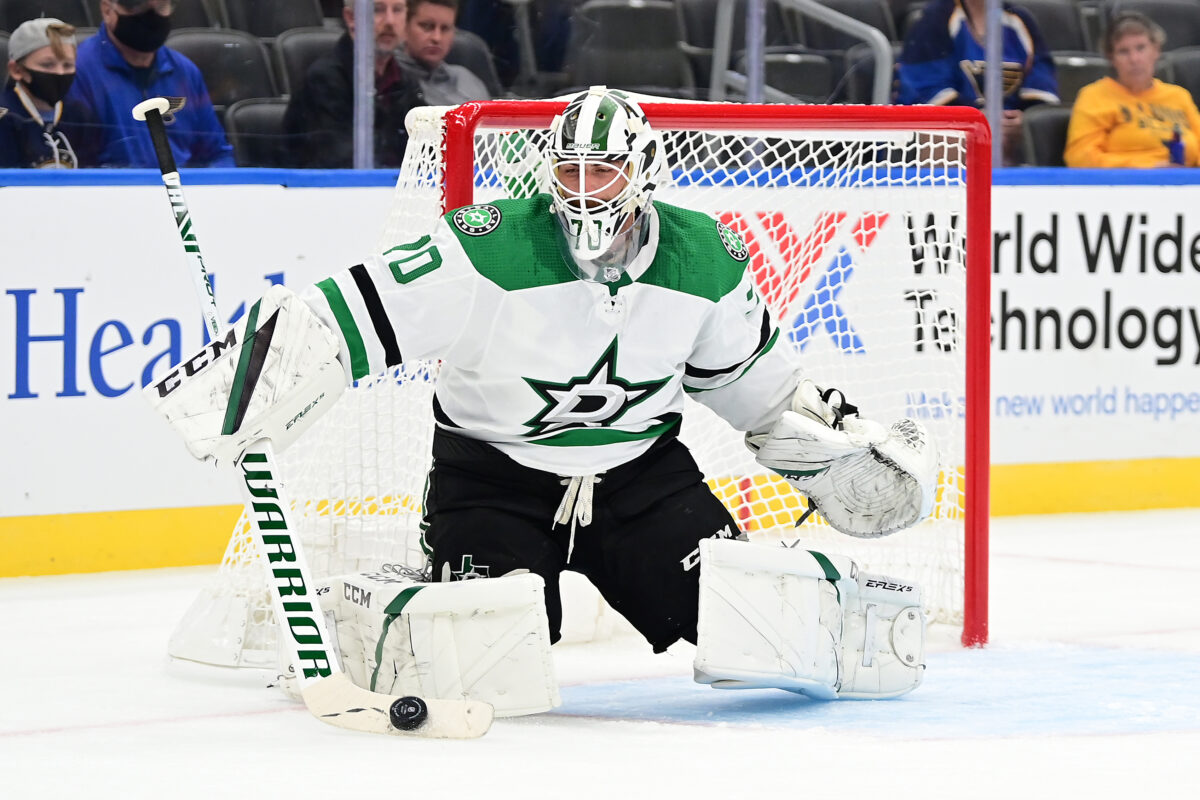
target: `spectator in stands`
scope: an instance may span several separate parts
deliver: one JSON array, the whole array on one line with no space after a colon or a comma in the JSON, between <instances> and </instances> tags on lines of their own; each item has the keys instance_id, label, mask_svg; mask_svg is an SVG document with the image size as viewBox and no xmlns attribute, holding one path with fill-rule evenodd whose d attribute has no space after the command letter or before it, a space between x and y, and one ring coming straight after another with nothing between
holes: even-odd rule
<instances>
[{"instance_id":1,"label":"spectator in stands","mask_svg":"<svg viewBox=\"0 0 1200 800\"><path fill-rule=\"evenodd\" d=\"M146 98L161 96L172 99L172 110L167 116L167 134L178 165L192 167L234 167L233 152L212 105L203 75L191 60L164 45L171 28L172 0L100 0L99 7L103 23L96 34L79 46L76 80L69 96L82 102L102 126L101 166L155 168L157 164L146 125L132 119L131 108Z\"/></svg>"},{"instance_id":2,"label":"spectator in stands","mask_svg":"<svg viewBox=\"0 0 1200 800\"><path fill-rule=\"evenodd\" d=\"M86 109L77 103L65 99L76 73L76 51L75 28L55 18L40 18L21 23L12 34L9 41L8 80L0 97L0 167L69 168L95 166L95 128L89 125Z\"/></svg>"},{"instance_id":3,"label":"spectator in stands","mask_svg":"<svg viewBox=\"0 0 1200 800\"><path fill-rule=\"evenodd\" d=\"M1109 23L1104 42L1105 54L1112 64L1116 77L1105 77L1084 87L1075 100L1069 125L1064 160L1070 167L1143 167L1200 165L1200 112L1187 89L1160 81L1153 76L1166 37L1163 28L1141 13L1127 12L1117 16Z\"/></svg>"},{"instance_id":4,"label":"spectator in stands","mask_svg":"<svg viewBox=\"0 0 1200 800\"><path fill-rule=\"evenodd\" d=\"M444 62L454 40L457 0L410 0L408 7L404 52L400 56L401 66L418 77L425 100L429 105L456 105L466 102L490 99L490 94L482 79L463 66Z\"/></svg>"},{"instance_id":5,"label":"spectator in stands","mask_svg":"<svg viewBox=\"0 0 1200 800\"><path fill-rule=\"evenodd\" d=\"M285 130L291 137L297 166L309 168L348 168L353 166L354 74L354 0L344 0L343 15L348 30L337 42L333 53L318 59L307 69L303 84L291 97L284 119ZM403 119L410 109L423 103L416 78L404 73L395 56L402 43L406 9L405 0L374 0L375 69L374 140L374 163L376 167L399 167L408 139Z\"/></svg>"},{"instance_id":6,"label":"spectator in stands","mask_svg":"<svg viewBox=\"0 0 1200 800\"><path fill-rule=\"evenodd\" d=\"M906 35L898 66L897 102L904 104L970 105L982 108L984 104L985 66L986 0L931 0ZM1060 102L1054 64L1043 37L1032 15L1019 6L1002 3L1002 37L1003 145L1005 165L1020 164L1022 110L1036 104Z\"/></svg>"}]
</instances>

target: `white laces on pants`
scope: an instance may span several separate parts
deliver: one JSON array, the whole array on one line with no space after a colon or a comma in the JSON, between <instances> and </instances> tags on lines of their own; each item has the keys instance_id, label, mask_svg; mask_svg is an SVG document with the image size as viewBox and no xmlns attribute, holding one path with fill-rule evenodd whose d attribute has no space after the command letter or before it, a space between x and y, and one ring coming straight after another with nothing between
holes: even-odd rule
<instances>
[{"instance_id":1,"label":"white laces on pants","mask_svg":"<svg viewBox=\"0 0 1200 800\"><path fill-rule=\"evenodd\" d=\"M566 562L570 562L574 547L576 526L587 527L592 521L592 505L594 484L601 482L601 478L595 475L565 477L559 482L567 487L554 518L554 525L571 523Z\"/></svg>"}]
</instances>

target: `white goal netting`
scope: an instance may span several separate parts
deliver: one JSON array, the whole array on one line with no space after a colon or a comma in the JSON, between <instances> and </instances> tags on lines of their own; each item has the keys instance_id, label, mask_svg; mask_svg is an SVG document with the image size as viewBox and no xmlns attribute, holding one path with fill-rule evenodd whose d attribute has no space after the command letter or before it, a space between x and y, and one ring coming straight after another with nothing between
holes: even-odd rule
<instances>
[{"instance_id":1,"label":"white goal netting","mask_svg":"<svg viewBox=\"0 0 1200 800\"><path fill-rule=\"evenodd\" d=\"M909 531L869 542L841 536L817 519L792 527L804 508L802 497L753 462L736 431L690 400L682 432L715 492L753 538L789 541L802 533L806 543L855 558L864 568L919 582L932 619L964 627L964 642L979 643L986 634L986 556L986 466L987 432L986 383L968 377L987 368L986 345L966 320L988 312L986 274L991 225L972 190L986 189L991 177L972 157L986 146L968 113L931 108L924 128L919 110L649 102L644 109L666 140L669 167L655 200L707 211L743 236L758 285L814 380L838 388L872 420L917 417L931 430L940 448L942 474L934 516ZM417 533L433 428L431 402L437 364L411 364L360 383L298 443L278 457L314 577L423 566ZM456 109L418 108L408 118L411 137L381 249L425 234L444 208L540 191L540 155L546 123L563 104L549 101L505 101ZM258 564L244 519L234 533L214 583L199 596L170 641L172 656L222 665L273 667L277 659L265 568ZM597 607L566 609L566 615L607 613ZM968 252L973 270L985 273L968 286Z\"/></svg>"}]
</instances>

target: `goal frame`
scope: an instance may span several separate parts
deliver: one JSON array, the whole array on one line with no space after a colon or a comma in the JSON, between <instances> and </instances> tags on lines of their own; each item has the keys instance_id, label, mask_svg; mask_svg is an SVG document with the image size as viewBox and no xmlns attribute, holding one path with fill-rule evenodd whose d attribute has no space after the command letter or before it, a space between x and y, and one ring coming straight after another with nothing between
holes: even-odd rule
<instances>
[{"instance_id":1,"label":"goal frame","mask_svg":"<svg viewBox=\"0 0 1200 800\"><path fill-rule=\"evenodd\" d=\"M988 639L988 547L990 442L989 437L990 410L991 132L983 113L968 107L729 104L693 102L638 102L653 126L693 131L819 129L958 131L964 135L964 163L969 177L966 187L966 338L965 413L964 604L961 643L968 647L984 646ZM545 128L566 107L566 100L544 101L498 100L463 104L444 114L442 212L475 203L475 131L480 128Z\"/></svg>"}]
</instances>

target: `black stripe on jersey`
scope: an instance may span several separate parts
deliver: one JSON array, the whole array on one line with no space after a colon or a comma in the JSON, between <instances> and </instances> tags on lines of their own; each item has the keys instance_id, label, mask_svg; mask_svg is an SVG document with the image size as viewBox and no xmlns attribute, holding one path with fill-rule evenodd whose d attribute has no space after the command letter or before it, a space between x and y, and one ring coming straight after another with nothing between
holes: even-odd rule
<instances>
[{"instance_id":1,"label":"black stripe on jersey","mask_svg":"<svg viewBox=\"0 0 1200 800\"><path fill-rule=\"evenodd\" d=\"M446 413L440 403L435 392L433 399L433 413L436 423L446 427L462 429L462 427L453 421Z\"/></svg>"},{"instance_id":2,"label":"black stripe on jersey","mask_svg":"<svg viewBox=\"0 0 1200 800\"><path fill-rule=\"evenodd\" d=\"M762 315L762 322L759 341L751 354L745 359L733 365L717 369L705 369L685 363L685 377L700 380L712 378L734 372L758 356L771 340L772 328L769 314L764 307Z\"/></svg>"},{"instance_id":3,"label":"black stripe on jersey","mask_svg":"<svg viewBox=\"0 0 1200 800\"><path fill-rule=\"evenodd\" d=\"M373 327L385 352L385 364L390 367L402 363L402 355L379 294L364 265L359 263L350 269L351 274L369 313Z\"/></svg>"}]
</instances>

